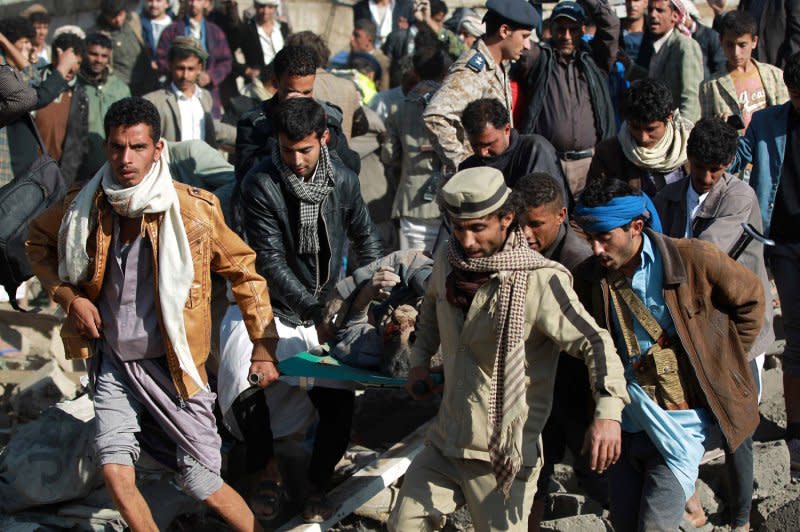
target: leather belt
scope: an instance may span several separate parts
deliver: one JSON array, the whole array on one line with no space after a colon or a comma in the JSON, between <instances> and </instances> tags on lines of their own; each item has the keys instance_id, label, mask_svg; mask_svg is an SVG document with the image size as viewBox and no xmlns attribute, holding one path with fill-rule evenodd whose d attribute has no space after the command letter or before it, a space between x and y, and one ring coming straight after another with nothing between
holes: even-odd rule
<instances>
[{"instance_id":1,"label":"leather belt","mask_svg":"<svg viewBox=\"0 0 800 532\"><path fill-rule=\"evenodd\" d=\"M571 151L557 152L560 159L570 161L579 160L587 158L592 157L594 153L594 149L586 149L588 150L575 151Z\"/></svg>"}]
</instances>

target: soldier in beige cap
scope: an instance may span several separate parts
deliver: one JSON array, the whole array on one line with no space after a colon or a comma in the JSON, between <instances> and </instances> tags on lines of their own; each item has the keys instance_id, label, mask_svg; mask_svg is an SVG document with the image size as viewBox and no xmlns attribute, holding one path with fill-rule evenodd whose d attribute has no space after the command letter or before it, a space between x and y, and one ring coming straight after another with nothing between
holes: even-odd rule
<instances>
[{"instance_id":1,"label":"soldier in beige cap","mask_svg":"<svg viewBox=\"0 0 800 532\"><path fill-rule=\"evenodd\" d=\"M442 517L466 502L477 530L525 530L542 461L539 437L550 410L553 384L559 354L562 350L586 361L596 402L595 419L587 432L584 451L590 453L592 469L603 471L616 461L620 453L620 415L628 400L622 366L609 333L599 327L576 298L568 270L529 248L522 230L517 226L509 190L500 171L484 167L457 172L441 189L441 201L453 227L453 239L438 252L421 310L412 351L409 390L420 380L433 389L428 363L441 344L445 382L441 406L427 437L428 445L415 459L407 473L389 525L390 530L422 530L442 526Z\"/></svg>"}]
</instances>

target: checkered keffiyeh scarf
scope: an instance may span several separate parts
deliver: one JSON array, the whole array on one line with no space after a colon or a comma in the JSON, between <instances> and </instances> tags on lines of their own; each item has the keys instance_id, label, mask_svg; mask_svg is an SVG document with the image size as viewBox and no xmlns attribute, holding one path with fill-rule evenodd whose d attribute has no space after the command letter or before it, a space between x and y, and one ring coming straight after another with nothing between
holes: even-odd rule
<instances>
[{"instance_id":1,"label":"checkered keffiyeh scarf","mask_svg":"<svg viewBox=\"0 0 800 532\"><path fill-rule=\"evenodd\" d=\"M334 177L327 145L322 144L317 168L310 182L305 182L294 173L281 159L278 144L274 143L272 151L272 159L289 191L300 201L300 230L299 253L304 254L316 254L319 250L318 223L320 204L333 189L334 185Z\"/></svg>"},{"instance_id":2,"label":"checkered keffiyeh scarf","mask_svg":"<svg viewBox=\"0 0 800 532\"><path fill-rule=\"evenodd\" d=\"M529 248L522 230L518 228L511 233L503 250L489 257L467 258L455 239L451 239L448 251L448 259L452 267L471 272L506 272L500 288L499 300L495 311L496 337L496 353L491 385L489 409L489 455L498 489L507 497L514 478L522 466L522 443L523 429L528 413L528 406L526 402L524 324L529 271L544 267L555 268L570 274L561 264L551 261Z\"/></svg>"}]
</instances>

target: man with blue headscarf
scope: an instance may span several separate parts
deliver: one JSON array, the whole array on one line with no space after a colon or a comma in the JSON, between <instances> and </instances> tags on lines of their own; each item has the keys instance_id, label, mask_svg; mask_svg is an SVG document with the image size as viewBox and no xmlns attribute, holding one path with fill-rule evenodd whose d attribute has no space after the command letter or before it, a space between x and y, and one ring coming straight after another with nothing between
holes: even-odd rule
<instances>
[{"instance_id":1,"label":"man with blue headscarf","mask_svg":"<svg viewBox=\"0 0 800 532\"><path fill-rule=\"evenodd\" d=\"M764 317L764 290L756 275L705 240L671 239L660 234L660 222L650 198L618 179L604 179L590 182L575 209L576 219L586 234L594 255L576 271L576 289L586 297L584 303L599 323L611 332L623 362L631 402L622 412L622 457L609 471L611 521L618 532L641 530L676 530L682 519L685 503L693 493L708 428L717 422L731 449L735 450L759 423L756 390L746 355L759 332Z\"/></svg>"}]
</instances>

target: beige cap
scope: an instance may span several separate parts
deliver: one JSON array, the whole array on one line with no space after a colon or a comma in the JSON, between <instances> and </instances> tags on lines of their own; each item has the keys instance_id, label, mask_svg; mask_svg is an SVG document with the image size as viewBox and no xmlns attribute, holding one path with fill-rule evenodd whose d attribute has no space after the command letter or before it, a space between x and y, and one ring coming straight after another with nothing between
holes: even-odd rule
<instances>
[{"instance_id":1,"label":"beige cap","mask_svg":"<svg viewBox=\"0 0 800 532\"><path fill-rule=\"evenodd\" d=\"M505 203L511 192L510 188L506 185L503 175L499 170L489 167L478 167L460 171L453 175L441 189L441 196L444 207L450 215L457 218L466 219L480 218L496 211Z\"/></svg>"}]
</instances>

